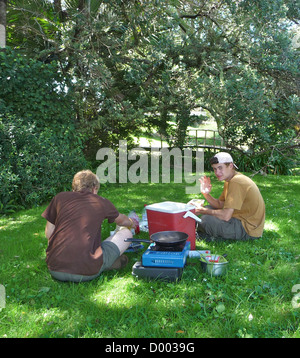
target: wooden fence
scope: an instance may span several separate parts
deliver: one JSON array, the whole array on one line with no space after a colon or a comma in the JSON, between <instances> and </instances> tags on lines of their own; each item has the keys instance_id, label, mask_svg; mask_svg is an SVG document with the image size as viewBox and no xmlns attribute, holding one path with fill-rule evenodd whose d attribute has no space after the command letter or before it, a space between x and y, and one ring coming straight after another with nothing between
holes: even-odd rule
<instances>
[{"instance_id":1,"label":"wooden fence","mask_svg":"<svg viewBox=\"0 0 300 358\"><path fill-rule=\"evenodd\" d=\"M204 129L196 129L194 130L188 130L188 131L184 145L184 147L199 148L210 148L220 150L227 149L224 143L223 139L216 130ZM161 147L167 146L163 143L173 138L167 138L161 135L160 136Z\"/></svg>"}]
</instances>

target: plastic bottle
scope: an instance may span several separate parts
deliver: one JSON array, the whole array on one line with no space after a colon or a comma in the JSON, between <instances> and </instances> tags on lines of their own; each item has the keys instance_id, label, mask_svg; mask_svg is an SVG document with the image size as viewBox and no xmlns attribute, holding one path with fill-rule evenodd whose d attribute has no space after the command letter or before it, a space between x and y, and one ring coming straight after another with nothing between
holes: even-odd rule
<instances>
[{"instance_id":1,"label":"plastic bottle","mask_svg":"<svg viewBox=\"0 0 300 358\"><path fill-rule=\"evenodd\" d=\"M140 232L139 222L139 218L135 211L131 211L128 216L128 218L130 218L134 222L136 226L135 230L135 234L139 234Z\"/></svg>"},{"instance_id":2,"label":"plastic bottle","mask_svg":"<svg viewBox=\"0 0 300 358\"><path fill-rule=\"evenodd\" d=\"M200 257L202 253L203 254L210 254L210 250L190 250L189 253L189 257L191 258Z\"/></svg>"},{"instance_id":3,"label":"plastic bottle","mask_svg":"<svg viewBox=\"0 0 300 358\"><path fill-rule=\"evenodd\" d=\"M147 222L147 215L146 206L147 206L145 203L144 208L142 214L142 222Z\"/></svg>"}]
</instances>

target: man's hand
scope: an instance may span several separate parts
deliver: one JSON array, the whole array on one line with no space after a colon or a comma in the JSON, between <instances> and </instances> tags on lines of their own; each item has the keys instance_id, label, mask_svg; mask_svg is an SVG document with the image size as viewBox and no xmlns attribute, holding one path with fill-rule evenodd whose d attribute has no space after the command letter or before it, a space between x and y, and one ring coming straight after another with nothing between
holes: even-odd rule
<instances>
[{"instance_id":1,"label":"man's hand","mask_svg":"<svg viewBox=\"0 0 300 358\"><path fill-rule=\"evenodd\" d=\"M205 201L206 200L200 199L193 199L191 200L187 203L187 204L195 206L196 208L200 208L204 206L203 205Z\"/></svg>"},{"instance_id":2,"label":"man's hand","mask_svg":"<svg viewBox=\"0 0 300 358\"><path fill-rule=\"evenodd\" d=\"M204 207L196 207L195 212L196 215L202 215L209 214L209 211L212 211Z\"/></svg>"},{"instance_id":3,"label":"man's hand","mask_svg":"<svg viewBox=\"0 0 300 358\"><path fill-rule=\"evenodd\" d=\"M212 188L211 181L209 177L204 176L199 179L200 183L200 189L202 194L209 194Z\"/></svg>"},{"instance_id":4,"label":"man's hand","mask_svg":"<svg viewBox=\"0 0 300 358\"><path fill-rule=\"evenodd\" d=\"M130 219L125 215L123 214L119 214L119 215L114 221L117 225L122 226L130 227L131 228L136 229L137 224L136 223L134 220Z\"/></svg>"}]
</instances>

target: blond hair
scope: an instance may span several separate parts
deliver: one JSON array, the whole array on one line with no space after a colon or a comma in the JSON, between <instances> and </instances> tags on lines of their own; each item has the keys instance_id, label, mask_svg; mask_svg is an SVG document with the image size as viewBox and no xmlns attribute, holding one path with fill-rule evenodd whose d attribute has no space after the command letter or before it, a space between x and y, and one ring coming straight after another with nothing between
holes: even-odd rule
<instances>
[{"instance_id":1,"label":"blond hair","mask_svg":"<svg viewBox=\"0 0 300 358\"><path fill-rule=\"evenodd\" d=\"M83 170L77 173L76 173L73 179L72 184L72 190L77 192L86 189L90 191L91 191L95 188L98 190L100 186L100 183L98 178L92 171L88 170Z\"/></svg>"}]
</instances>

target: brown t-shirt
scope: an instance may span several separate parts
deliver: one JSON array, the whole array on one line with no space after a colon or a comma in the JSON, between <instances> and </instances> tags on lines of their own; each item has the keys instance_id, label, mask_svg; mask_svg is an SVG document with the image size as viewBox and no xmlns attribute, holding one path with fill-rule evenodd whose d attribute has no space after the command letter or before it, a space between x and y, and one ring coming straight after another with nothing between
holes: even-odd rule
<instances>
[{"instance_id":1,"label":"brown t-shirt","mask_svg":"<svg viewBox=\"0 0 300 358\"><path fill-rule=\"evenodd\" d=\"M235 176L228 182L224 182L224 188L219 200L224 202L224 209L229 208L234 209L232 217L239 219L241 221L244 228L248 234L253 237L259 237L262 235L265 221L265 203L257 186L251 179L244 175L237 172Z\"/></svg>"},{"instance_id":2,"label":"brown t-shirt","mask_svg":"<svg viewBox=\"0 0 300 358\"><path fill-rule=\"evenodd\" d=\"M119 213L115 207L109 200L94 194L86 190L79 192L61 192L54 197L47 208L42 215L46 220L55 225L55 229L49 240L46 252L46 260L49 270L74 274L89 275L93 275L98 273L103 263L101 244L101 227L103 220L107 219L111 223L118 217Z\"/></svg>"}]
</instances>

